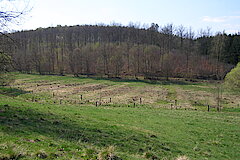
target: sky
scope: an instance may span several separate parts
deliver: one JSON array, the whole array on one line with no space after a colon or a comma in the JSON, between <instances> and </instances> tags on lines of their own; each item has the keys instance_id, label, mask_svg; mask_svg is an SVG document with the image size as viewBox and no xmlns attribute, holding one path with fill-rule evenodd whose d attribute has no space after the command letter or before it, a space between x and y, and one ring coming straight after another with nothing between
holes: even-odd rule
<instances>
[{"instance_id":1,"label":"sky","mask_svg":"<svg viewBox=\"0 0 240 160\"><path fill-rule=\"evenodd\" d=\"M201 29L205 29L209 26L213 34L219 31L224 31L227 33L233 33L240 32L240 0L23 0L31 10L21 21L20 25L12 27L16 30L24 30L35 29L41 27L53 27L59 25L69 25L96 24L101 23L110 24L113 22L120 23L123 25L127 25L131 22L135 23L146 24L157 23L160 27L170 23L176 26L182 25L189 28L190 26L196 33Z\"/></svg>"}]
</instances>

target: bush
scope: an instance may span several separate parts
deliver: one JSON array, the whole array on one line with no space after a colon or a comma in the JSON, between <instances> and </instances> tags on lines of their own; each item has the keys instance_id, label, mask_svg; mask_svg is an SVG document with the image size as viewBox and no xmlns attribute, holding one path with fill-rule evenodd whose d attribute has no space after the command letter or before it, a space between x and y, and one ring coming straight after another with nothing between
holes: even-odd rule
<instances>
[{"instance_id":1,"label":"bush","mask_svg":"<svg viewBox=\"0 0 240 160\"><path fill-rule=\"evenodd\" d=\"M226 75L225 80L225 87L233 90L239 90L240 88L240 61L235 68L234 68Z\"/></svg>"}]
</instances>

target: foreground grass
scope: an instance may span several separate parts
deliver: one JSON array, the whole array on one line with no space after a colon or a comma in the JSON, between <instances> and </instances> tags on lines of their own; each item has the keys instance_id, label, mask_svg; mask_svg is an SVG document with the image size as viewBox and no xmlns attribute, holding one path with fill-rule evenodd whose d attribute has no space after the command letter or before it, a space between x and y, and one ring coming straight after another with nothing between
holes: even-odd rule
<instances>
[{"instance_id":1,"label":"foreground grass","mask_svg":"<svg viewBox=\"0 0 240 160\"><path fill-rule=\"evenodd\" d=\"M25 85L21 84L21 88L16 89L6 88L1 88L0 101L0 159L98 159L175 159L180 156L186 156L191 159L240 159L240 113L238 108L228 108L223 112L212 112L189 110L173 110L161 108L156 108L143 105L135 108L126 106L113 104L106 106L102 106L96 107L92 105L82 104L53 104L48 102L53 98L43 93L34 93L34 96L44 96L49 101L41 102L31 102L28 98L29 92L24 90ZM59 81L58 76L45 76L19 75L18 79L24 79L27 86L30 82L41 81ZM108 84L106 80L84 79L80 79L81 83L104 83ZM169 99L177 95L174 85L168 85L169 95ZM60 77L61 83L73 83L76 79L68 77ZM145 84L142 82L131 82L130 85L138 86L155 85L157 84ZM110 85L120 85L127 82L112 82ZM167 103L163 101L160 103Z\"/></svg>"},{"instance_id":2,"label":"foreground grass","mask_svg":"<svg viewBox=\"0 0 240 160\"><path fill-rule=\"evenodd\" d=\"M205 158L214 159L239 159L240 137L240 113L212 113L191 111L143 108L107 107L93 107L89 106L83 107L76 106L52 105L25 102L2 96L1 95L0 109L1 121L0 151L1 155L21 154L23 158L39 158L38 154L43 154L50 159L56 157L64 159L76 158L88 159L87 156L94 156L102 150L110 146L115 146L117 155L124 159L141 159L148 154L150 158L155 157L161 158L173 159L180 155L185 155L193 159L201 159ZM85 150L94 150L92 155Z\"/></svg>"}]
</instances>

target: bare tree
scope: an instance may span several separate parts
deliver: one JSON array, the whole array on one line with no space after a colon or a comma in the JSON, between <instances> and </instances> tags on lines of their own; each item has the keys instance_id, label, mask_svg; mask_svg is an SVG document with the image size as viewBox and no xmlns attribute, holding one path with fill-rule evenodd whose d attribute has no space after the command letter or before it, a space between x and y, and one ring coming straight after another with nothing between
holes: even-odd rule
<instances>
[{"instance_id":1,"label":"bare tree","mask_svg":"<svg viewBox=\"0 0 240 160\"><path fill-rule=\"evenodd\" d=\"M182 25L180 25L177 29L177 34L180 38L180 47L182 53L183 51L183 41L186 35L185 30L187 29Z\"/></svg>"},{"instance_id":2,"label":"bare tree","mask_svg":"<svg viewBox=\"0 0 240 160\"><path fill-rule=\"evenodd\" d=\"M0 9L1 7L0 14L0 28L1 34L4 34L8 29L9 31L9 26L11 27L12 24L19 24L21 19L30 11L29 6L30 0L0 0ZM16 6L19 6L17 9Z\"/></svg>"},{"instance_id":3,"label":"bare tree","mask_svg":"<svg viewBox=\"0 0 240 160\"><path fill-rule=\"evenodd\" d=\"M0 49L0 65L2 69L0 70L0 74L1 80L4 75L4 71L5 72L9 70L7 69L12 62L12 60L10 56L6 53L6 44L8 47L9 43L9 38L12 42L14 40L9 36L6 33L9 24L12 23L13 23L20 19L22 15L26 12L26 7L22 10L20 11L15 8L11 8L10 4L16 1L12 0L4 0L6 1L0 0L0 35L6 37L5 41L1 41L0 44L1 48ZM7 78L6 81L8 80ZM6 42L8 43L5 43Z\"/></svg>"},{"instance_id":4,"label":"bare tree","mask_svg":"<svg viewBox=\"0 0 240 160\"><path fill-rule=\"evenodd\" d=\"M193 50L194 44L194 39L195 35L191 27L190 26L186 35L187 37L187 42L186 57L186 73L187 75L185 76L189 78L190 76L190 69L189 60Z\"/></svg>"},{"instance_id":5,"label":"bare tree","mask_svg":"<svg viewBox=\"0 0 240 160\"><path fill-rule=\"evenodd\" d=\"M217 80L221 80L223 79L223 75L221 71L220 62L221 59L223 55L224 51L226 36L224 32L223 33L219 32L220 33L217 33L212 42L212 56L216 58L215 72L216 78ZM219 112L221 108L222 91L222 87L221 81L218 83L216 83L217 97L216 95L217 104L217 108Z\"/></svg>"},{"instance_id":6,"label":"bare tree","mask_svg":"<svg viewBox=\"0 0 240 160\"><path fill-rule=\"evenodd\" d=\"M168 24L161 29L161 33L164 34L165 38L164 38L166 41L164 45L165 50L164 48L165 53L166 52L165 56L166 54L165 58L166 56L167 60L172 50L173 46L173 39L174 29L173 24ZM166 62L163 68L165 68L165 73L167 81L168 80L170 73L170 68L171 62Z\"/></svg>"},{"instance_id":7,"label":"bare tree","mask_svg":"<svg viewBox=\"0 0 240 160\"><path fill-rule=\"evenodd\" d=\"M213 39L212 44L212 48L211 53L214 58L216 58L216 64L215 73L216 77L218 80L222 80L223 79L223 75L221 71L220 64L220 62L223 56L224 52L225 43L226 39L226 35L223 31L223 33L219 32L220 33L217 33L215 37Z\"/></svg>"}]
</instances>

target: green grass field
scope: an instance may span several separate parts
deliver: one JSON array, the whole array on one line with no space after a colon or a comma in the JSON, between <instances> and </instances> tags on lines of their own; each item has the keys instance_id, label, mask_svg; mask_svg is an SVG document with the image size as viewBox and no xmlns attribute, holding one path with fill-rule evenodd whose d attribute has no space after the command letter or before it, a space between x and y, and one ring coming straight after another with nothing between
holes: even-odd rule
<instances>
[{"instance_id":1,"label":"green grass field","mask_svg":"<svg viewBox=\"0 0 240 160\"><path fill-rule=\"evenodd\" d=\"M0 87L0 160L17 159L125 159L133 160L144 159L214 159L218 160L223 159L236 160L240 159L240 93L228 91L223 91L221 102L223 107L220 113L213 107L208 113L206 105L216 105L216 88L213 83L203 82L190 82L180 81L160 82L124 80L111 80L96 78L75 78L68 76L45 76L25 74L16 74L16 82L10 87Z\"/></svg>"}]
</instances>

